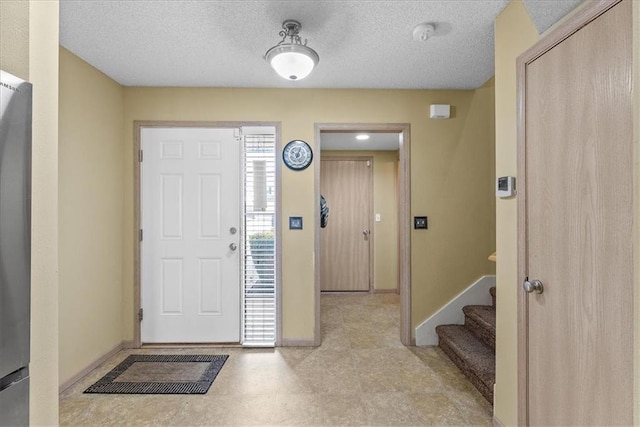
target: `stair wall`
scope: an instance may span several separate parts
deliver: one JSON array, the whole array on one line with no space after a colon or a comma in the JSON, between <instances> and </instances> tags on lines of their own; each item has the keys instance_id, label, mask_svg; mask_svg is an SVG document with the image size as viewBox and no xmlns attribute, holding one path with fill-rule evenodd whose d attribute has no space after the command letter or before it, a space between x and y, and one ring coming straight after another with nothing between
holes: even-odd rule
<instances>
[{"instance_id":1,"label":"stair wall","mask_svg":"<svg viewBox=\"0 0 640 427\"><path fill-rule=\"evenodd\" d=\"M495 276L491 275L487 275L480 278L459 294L434 314L423 322L415 329L416 345L421 346L438 346L438 337L435 330L436 326L444 324L464 324L465 318L462 310L464 306L471 305L492 305L492 299L488 289L495 286L496 282Z\"/></svg>"}]
</instances>

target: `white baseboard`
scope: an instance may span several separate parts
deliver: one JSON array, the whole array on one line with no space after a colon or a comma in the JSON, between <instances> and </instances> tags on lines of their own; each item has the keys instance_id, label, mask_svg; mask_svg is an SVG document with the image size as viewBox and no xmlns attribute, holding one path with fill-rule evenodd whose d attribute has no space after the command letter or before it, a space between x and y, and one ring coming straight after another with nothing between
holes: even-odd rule
<instances>
[{"instance_id":1,"label":"white baseboard","mask_svg":"<svg viewBox=\"0 0 640 427\"><path fill-rule=\"evenodd\" d=\"M427 319L415 329L416 345L421 346L433 346L438 345L438 338L435 329L436 326L444 324L464 324L464 315L461 309L467 305L491 305L492 301L489 289L496 284L496 277L487 275L482 277L455 297L433 315Z\"/></svg>"}]
</instances>

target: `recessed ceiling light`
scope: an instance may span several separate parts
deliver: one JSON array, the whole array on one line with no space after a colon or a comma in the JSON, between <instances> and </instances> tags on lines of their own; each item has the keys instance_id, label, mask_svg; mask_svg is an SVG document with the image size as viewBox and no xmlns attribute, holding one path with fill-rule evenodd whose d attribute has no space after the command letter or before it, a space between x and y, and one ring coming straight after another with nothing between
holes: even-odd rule
<instances>
[{"instance_id":1,"label":"recessed ceiling light","mask_svg":"<svg viewBox=\"0 0 640 427\"><path fill-rule=\"evenodd\" d=\"M371 137L369 135L365 134L360 134L356 136L356 139L362 141L367 140Z\"/></svg>"}]
</instances>

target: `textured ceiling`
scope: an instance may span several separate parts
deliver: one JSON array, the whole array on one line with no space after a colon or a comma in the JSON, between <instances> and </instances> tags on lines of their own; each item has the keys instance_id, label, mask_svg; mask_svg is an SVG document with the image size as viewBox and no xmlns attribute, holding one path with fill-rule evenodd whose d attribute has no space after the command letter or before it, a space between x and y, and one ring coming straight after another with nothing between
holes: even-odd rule
<instances>
[{"instance_id":1,"label":"textured ceiling","mask_svg":"<svg viewBox=\"0 0 640 427\"><path fill-rule=\"evenodd\" d=\"M60 41L63 46L125 86L293 87L332 88L471 89L481 85L493 75L493 25L495 17L507 4L508 0L384 1L287 0L282 1L246 0L212 1L60 0ZM296 83L279 78L263 58L265 51L278 42L282 21L291 18L302 22L301 35L320 56L319 65L309 77ZM526 4L539 31L545 30L578 4L580 0L527 0ZM435 36L425 42L414 41L411 34L414 26L423 22L435 23Z\"/></svg>"},{"instance_id":2,"label":"textured ceiling","mask_svg":"<svg viewBox=\"0 0 640 427\"><path fill-rule=\"evenodd\" d=\"M553 7L549 7L549 0L526 0L525 3L529 13L539 33L542 33L548 29L562 17L575 8L581 1L579 0L564 1L554 2Z\"/></svg>"}]
</instances>

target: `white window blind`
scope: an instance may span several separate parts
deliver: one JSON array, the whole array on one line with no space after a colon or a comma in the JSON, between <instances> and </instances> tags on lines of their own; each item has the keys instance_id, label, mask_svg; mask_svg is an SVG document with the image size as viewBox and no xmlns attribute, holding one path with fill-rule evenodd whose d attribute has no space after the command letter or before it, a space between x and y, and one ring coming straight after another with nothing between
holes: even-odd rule
<instances>
[{"instance_id":1,"label":"white window blind","mask_svg":"<svg viewBox=\"0 0 640 427\"><path fill-rule=\"evenodd\" d=\"M243 289L244 321L243 326L243 346L274 346L276 326L276 301L275 297L276 275L275 263L276 255L275 209L276 203L275 160L276 156L275 143L275 129L271 127L243 128L244 152L243 164L244 180L244 207L243 212L244 224Z\"/></svg>"}]
</instances>

